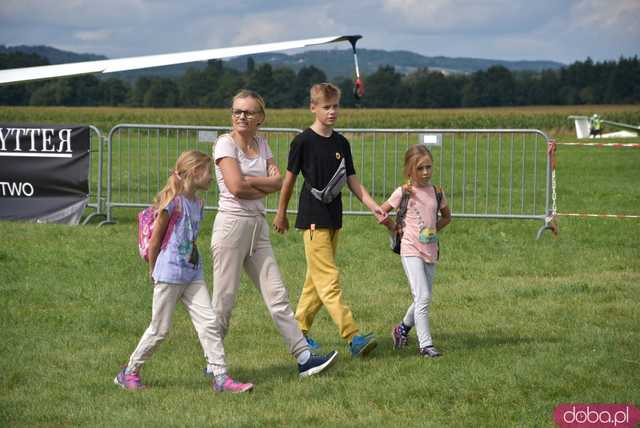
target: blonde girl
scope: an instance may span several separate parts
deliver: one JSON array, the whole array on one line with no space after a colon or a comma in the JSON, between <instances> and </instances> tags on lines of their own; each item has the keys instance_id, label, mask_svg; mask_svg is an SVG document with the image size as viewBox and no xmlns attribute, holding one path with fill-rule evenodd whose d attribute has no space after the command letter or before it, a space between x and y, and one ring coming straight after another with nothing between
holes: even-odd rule
<instances>
[{"instance_id":1,"label":"blonde girl","mask_svg":"<svg viewBox=\"0 0 640 428\"><path fill-rule=\"evenodd\" d=\"M214 331L214 315L210 301L210 296L203 275L202 261L196 245L203 213L203 202L195 195L199 191L206 191L210 187L212 160L207 154L194 150L185 152L180 155L164 187L155 198L153 206L156 214L149 250L149 275L154 285L151 322L132 354L127 365L115 376L114 383L127 390L136 390L144 388L139 373L141 368L168 334L178 299L182 301L190 316L210 366L215 358L215 353L221 344ZM216 392L228 392L237 393L251 390L254 385L236 382L225 373L221 382L211 384ZM165 234L169 234L166 247L162 245Z\"/></svg>"},{"instance_id":2,"label":"blonde girl","mask_svg":"<svg viewBox=\"0 0 640 428\"><path fill-rule=\"evenodd\" d=\"M409 198L404 223L400 254L403 266L412 292L413 300L401 322L392 329L393 344L396 349L406 347L408 342L407 336L411 328L415 325L418 338L420 356L433 358L442 354L434 347L429 326L429 308L432 298L433 283L438 255L438 233L451 222L451 214L444 194L440 188L436 188L431 182L433 170L433 157L425 145L419 144L409 148L405 154L404 173L407 183L395 190L386 202L381 205L382 210L387 212L399 208L404 192ZM389 219L383 223L392 231L395 227L393 221ZM441 193L439 205L437 193Z\"/></svg>"}]
</instances>

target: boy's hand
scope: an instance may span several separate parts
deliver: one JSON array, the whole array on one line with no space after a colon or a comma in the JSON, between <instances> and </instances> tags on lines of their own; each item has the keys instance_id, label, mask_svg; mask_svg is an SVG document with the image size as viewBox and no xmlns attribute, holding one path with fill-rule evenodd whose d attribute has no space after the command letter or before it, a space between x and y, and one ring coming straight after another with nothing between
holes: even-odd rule
<instances>
[{"instance_id":1,"label":"boy's hand","mask_svg":"<svg viewBox=\"0 0 640 428\"><path fill-rule=\"evenodd\" d=\"M376 204L373 208L372 211L378 222L380 224L384 223L388 217L388 213L384 211L381 207Z\"/></svg>"},{"instance_id":2,"label":"boy's hand","mask_svg":"<svg viewBox=\"0 0 640 428\"><path fill-rule=\"evenodd\" d=\"M285 212L285 214L279 215L281 214L276 214L275 219L274 217L273 224L274 228L277 232L282 234L286 232L289 228L289 224L288 219Z\"/></svg>"}]
</instances>

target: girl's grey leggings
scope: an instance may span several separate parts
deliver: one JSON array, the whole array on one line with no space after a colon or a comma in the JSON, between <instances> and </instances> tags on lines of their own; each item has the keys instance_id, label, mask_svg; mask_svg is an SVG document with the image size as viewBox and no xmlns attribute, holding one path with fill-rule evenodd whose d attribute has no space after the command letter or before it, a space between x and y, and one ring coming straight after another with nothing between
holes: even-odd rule
<instances>
[{"instance_id":1,"label":"girl's grey leggings","mask_svg":"<svg viewBox=\"0 0 640 428\"><path fill-rule=\"evenodd\" d=\"M432 298L433 281L435 274L435 264L427 263L419 257L401 257L403 266L410 286L413 297L413 302L409 307L403 320L403 323L408 326L415 326L420 348L424 348L433 344L430 332L429 323L429 308Z\"/></svg>"}]
</instances>

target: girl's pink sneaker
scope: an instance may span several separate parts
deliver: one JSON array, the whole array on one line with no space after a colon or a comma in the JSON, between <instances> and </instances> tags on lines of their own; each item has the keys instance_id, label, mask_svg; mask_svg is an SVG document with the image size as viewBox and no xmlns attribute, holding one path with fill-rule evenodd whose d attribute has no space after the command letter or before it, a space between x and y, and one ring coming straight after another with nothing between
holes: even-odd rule
<instances>
[{"instance_id":1,"label":"girl's pink sneaker","mask_svg":"<svg viewBox=\"0 0 640 428\"><path fill-rule=\"evenodd\" d=\"M224 392L237 393L241 393L250 391L253 389L254 385L250 383L242 383L234 381L231 377L227 376L225 382L221 385L217 384L214 379L213 383L213 387L214 391L219 393Z\"/></svg>"},{"instance_id":2,"label":"girl's pink sneaker","mask_svg":"<svg viewBox=\"0 0 640 428\"><path fill-rule=\"evenodd\" d=\"M141 382L141 380L138 374L126 374L126 367L124 367L117 375L114 379L114 384L118 385L124 389L131 390L138 390L146 388Z\"/></svg>"}]
</instances>

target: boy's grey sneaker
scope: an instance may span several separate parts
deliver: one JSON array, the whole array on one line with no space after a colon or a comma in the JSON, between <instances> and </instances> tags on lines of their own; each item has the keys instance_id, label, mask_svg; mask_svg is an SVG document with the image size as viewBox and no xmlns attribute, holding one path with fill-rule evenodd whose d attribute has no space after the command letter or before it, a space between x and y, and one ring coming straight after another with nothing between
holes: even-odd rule
<instances>
[{"instance_id":1,"label":"boy's grey sneaker","mask_svg":"<svg viewBox=\"0 0 640 428\"><path fill-rule=\"evenodd\" d=\"M352 357L365 357L372 351L376 348L377 342L373 334L368 334L364 336L358 335L353 337L351 342L349 346Z\"/></svg>"},{"instance_id":2,"label":"boy's grey sneaker","mask_svg":"<svg viewBox=\"0 0 640 428\"><path fill-rule=\"evenodd\" d=\"M327 369L332 366L335 362L337 358L338 352L336 351L332 351L325 355L316 355L312 353L308 361L304 364L298 364L299 376L302 377L306 377L314 375L319 373Z\"/></svg>"},{"instance_id":3,"label":"boy's grey sneaker","mask_svg":"<svg viewBox=\"0 0 640 428\"><path fill-rule=\"evenodd\" d=\"M315 341L311 338L306 335L304 335L304 337L310 349L315 350L319 349L321 346Z\"/></svg>"}]
</instances>

